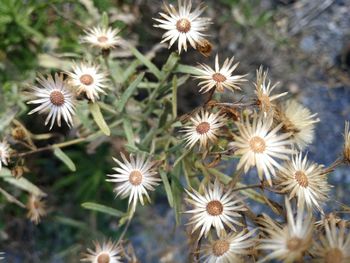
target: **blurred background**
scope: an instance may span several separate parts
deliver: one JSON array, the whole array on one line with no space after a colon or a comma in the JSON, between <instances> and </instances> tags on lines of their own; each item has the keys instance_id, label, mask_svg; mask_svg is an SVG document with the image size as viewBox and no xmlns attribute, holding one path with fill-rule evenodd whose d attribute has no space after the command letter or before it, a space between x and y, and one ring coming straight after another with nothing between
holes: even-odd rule
<instances>
[{"instance_id":1,"label":"blurred background","mask_svg":"<svg viewBox=\"0 0 350 263\"><path fill-rule=\"evenodd\" d=\"M269 69L270 77L274 83L279 81L278 91L289 91L288 97L295 98L318 115L321 121L317 124L315 142L308 149L309 157L322 164L329 165L341 154L343 141L344 121L350 118L350 0L203 0L208 7L204 14L214 19L209 31L209 38L214 48L212 56L207 59L194 50L181 54L181 63L191 65L201 61L212 66L216 52L222 59L232 56L240 63L238 73L249 73L249 79L254 82L256 69L261 65ZM105 183L105 174L111 172L111 156L116 156L121 146L117 137L112 139L69 148L66 152L77 165L77 172L73 173L54 158L34 158L26 164L31 171L28 177L48 193L49 214L37 227L26 219L21 209L0 199L0 250L6 253L8 262L77 262L78 255L92 244L93 239L118 238L120 233L116 219L80 208L82 203L93 201L126 210L127 203L114 198L111 184ZM163 32L153 27L152 17L157 17L163 1L149 0L70 0L0 0L0 119L15 113L25 116L27 110L20 93L24 87L33 82L38 71L50 72L58 62L54 58L71 57L80 51L79 37L85 29L95 25L96 18L105 11L109 14L111 26L122 28L122 36L145 53L159 43ZM128 249L133 250L140 262L188 262L188 252L186 227L176 227L174 212L170 209L164 191L155 191L153 204L139 208L127 234L129 240ZM329 207L333 209L339 205L338 201L350 205L346 197L349 193L350 179L349 169L340 167L330 175L329 181L334 186ZM188 112L206 99L206 95L199 95L195 82L190 81L179 89L179 112ZM26 117L21 119L34 133L48 132L38 117ZM166 47L158 51L153 61L160 67L166 60L170 52ZM254 86L250 83L243 86L243 93L226 99L237 100L244 96L253 94ZM124 59L131 55L125 50L117 50L115 56ZM69 136L69 131L64 128L53 130L60 136ZM234 169L234 165L228 165L228 169ZM201 2L194 0L194 6Z\"/></svg>"}]
</instances>

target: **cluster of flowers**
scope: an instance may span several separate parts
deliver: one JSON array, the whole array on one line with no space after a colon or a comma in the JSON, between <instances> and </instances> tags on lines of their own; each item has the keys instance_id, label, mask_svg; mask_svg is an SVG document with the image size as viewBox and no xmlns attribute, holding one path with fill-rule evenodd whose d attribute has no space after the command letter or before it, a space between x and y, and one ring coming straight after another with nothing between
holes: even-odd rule
<instances>
[{"instance_id":1,"label":"cluster of flowers","mask_svg":"<svg viewBox=\"0 0 350 263\"><path fill-rule=\"evenodd\" d=\"M337 263L350 261L350 237L346 230L347 222L331 215L315 223L313 212L318 211L323 214L322 205L328 198L330 187L327 181L327 174L333 170L308 160L307 155L302 152L313 140L315 124L320 120L307 109L294 100L289 100L285 103L277 101L288 93L272 94L277 84L272 85L266 73L261 67L257 72L254 103L256 110L246 107L234 117L225 112L223 104L207 101L203 107L192 112L181 132L188 150L198 147L205 157L210 151L224 131L233 130L226 154L241 156L236 169L238 174L247 173L251 167L256 167L262 188L269 187L286 196L285 207L286 224L282 225L265 214L261 217L255 217L253 221L261 229L260 233L243 223L243 214L250 211L233 186L226 187L217 179L198 190L192 189L186 190L186 200L193 208L185 212L192 215L188 222L192 227L192 234L196 233L198 242L203 238L211 237L211 230L215 229L216 239L210 239L202 252L205 262L243 262L248 256L256 258L256 249L268 252L259 262L275 259L291 262L302 260L306 254L321 262L333 262ZM27 103L40 105L29 113L49 112L44 125L50 123L50 130L56 121L60 127L62 117L69 126L73 125L72 116L74 112L75 97L84 94L90 103L94 103L107 86L107 76L98 66L87 63L73 65L72 72L64 72L68 77L66 81L63 74L37 78L42 87L33 87L33 93L37 98ZM187 43L197 50L209 43L204 33L212 19L200 17L205 7L200 6L193 10L191 1L179 1L178 9L171 5L164 5L166 13L160 13L162 19L154 19L160 23L155 26L166 30L162 42L169 42L169 47L178 41L178 52L187 51ZM141 155L126 157L122 155L122 160L114 159L118 166L114 169L116 173L109 175L107 181L116 183L115 191L117 195L129 199L129 207L132 214L139 200L143 206L145 197L150 201L148 192L154 190L161 180L158 176L155 163L151 159ZM234 64L234 58L227 58L221 67L216 54L214 69L202 63L195 78L200 79L199 92L209 93L211 99L215 92L233 91L240 90L241 83L246 82L245 75L232 75L239 63ZM94 262L121 262L120 245L109 241L102 244L96 243L95 250L89 250L83 261ZM83 40L105 51L118 44L118 30L95 28L87 33ZM342 162L350 162L350 140L349 123L345 123L345 142ZM6 165L10 154L9 146L5 141L0 144L0 168L2 163ZM296 214L294 214L290 201L296 199Z\"/></svg>"}]
</instances>

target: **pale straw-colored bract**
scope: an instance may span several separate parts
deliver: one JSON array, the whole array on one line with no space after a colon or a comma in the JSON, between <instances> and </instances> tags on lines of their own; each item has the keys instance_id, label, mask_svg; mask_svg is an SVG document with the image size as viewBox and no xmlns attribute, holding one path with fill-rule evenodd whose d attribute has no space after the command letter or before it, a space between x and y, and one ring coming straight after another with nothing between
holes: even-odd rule
<instances>
[{"instance_id":1,"label":"pale straw-colored bract","mask_svg":"<svg viewBox=\"0 0 350 263\"><path fill-rule=\"evenodd\" d=\"M80 65L74 64L72 68L72 72L66 72L69 77L70 77L69 82L73 87L77 88L77 94L85 93L87 97L93 102L97 99L99 99L99 93L105 94L104 90L107 86L106 83L107 79L105 73L100 71L100 67L92 64L84 63L80 63Z\"/></svg>"},{"instance_id":2,"label":"pale straw-colored bract","mask_svg":"<svg viewBox=\"0 0 350 263\"><path fill-rule=\"evenodd\" d=\"M276 259L285 262L296 262L302 258L304 252L308 250L311 244L314 225L314 221L310 212L305 213L303 204L298 207L296 217L294 217L290 202L286 199L285 201L287 217L287 224L282 226L265 214L261 221L262 230L265 235L260 241L260 243L257 248L261 250L265 250L267 254L264 258L262 258L257 262L271 262L271 260Z\"/></svg>"},{"instance_id":3,"label":"pale straw-colored bract","mask_svg":"<svg viewBox=\"0 0 350 263\"><path fill-rule=\"evenodd\" d=\"M291 147L292 142L289 138L290 134L286 133L279 134L283 124L281 124L273 128L272 126L273 122L273 118L271 114L266 115L254 113L252 123L247 115L242 121L237 123L239 131L239 135L235 137L233 142L229 144L236 148L235 155L242 155L237 166L237 170L243 168L246 174L250 168L256 166L260 179L263 180L263 174L271 186L272 184L272 176L276 176L275 168L281 169L282 167L275 159L289 160L289 155L294 153L294 151Z\"/></svg>"},{"instance_id":4,"label":"pale straw-colored bract","mask_svg":"<svg viewBox=\"0 0 350 263\"><path fill-rule=\"evenodd\" d=\"M279 94L271 95L272 91L277 87L279 83L275 83L273 86L268 78L267 80L268 72L268 70L264 71L262 66L260 66L260 67L256 72L256 83L254 83L256 90L255 88L255 93L257 97L258 104L260 108L265 114L269 113L273 114L274 112L274 108L276 107L275 100L276 100L288 94L288 92L284 92Z\"/></svg>"},{"instance_id":5,"label":"pale straw-colored bract","mask_svg":"<svg viewBox=\"0 0 350 263\"><path fill-rule=\"evenodd\" d=\"M315 208L320 211L322 211L322 206L328 198L328 194L330 190L330 186L327 181L327 176L324 172L324 166L308 161L307 156L302 157L302 152L293 157L290 161L286 162L282 169L279 171L276 181L277 187L281 189L282 192L289 194L289 198L297 197L298 202L298 206L305 204L307 208Z\"/></svg>"},{"instance_id":6,"label":"pale straw-colored bract","mask_svg":"<svg viewBox=\"0 0 350 263\"><path fill-rule=\"evenodd\" d=\"M157 174L149 157L147 160L144 155L136 155L136 159L133 155L130 155L130 162L122 153L121 156L123 161L119 161L118 159L114 158L113 159L118 165L118 167L112 169L117 172L116 174L106 175L111 178L106 181L118 183L117 184L114 190L116 192L117 196L121 196L123 198L129 197L129 206L133 212L134 211L138 200L144 205L144 200L143 196L147 196L146 197L150 203L150 198L147 191L154 191L156 186L158 185L161 180L157 175Z\"/></svg>"},{"instance_id":7,"label":"pale straw-colored bract","mask_svg":"<svg viewBox=\"0 0 350 263\"><path fill-rule=\"evenodd\" d=\"M244 261L243 257L252 253L250 249L255 245L256 239L252 236L255 234L255 230L248 231L244 230L240 232L233 232L229 234L223 234L217 239L210 242L210 244L205 246L203 258L205 263L243 263Z\"/></svg>"},{"instance_id":8,"label":"pale straw-colored bract","mask_svg":"<svg viewBox=\"0 0 350 263\"><path fill-rule=\"evenodd\" d=\"M283 123L283 130L291 133L291 138L298 148L302 150L306 147L313 142L315 125L317 123L321 120L316 117L318 113L312 114L310 110L299 103L295 100L289 100L282 104L277 116L278 120Z\"/></svg>"},{"instance_id":9,"label":"pale straw-colored bract","mask_svg":"<svg viewBox=\"0 0 350 263\"><path fill-rule=\"evenodd\" d=\"M204 188L204 193L202 194L191 188L191 191L185 190L188 196L185 200L190 204L193 205L193 209L185 212L191 214L192 214L188 224L193 225L192 233L199 229L200 229L199 238L203 236L207 237L212 226L215 227L218 237L222 231L226 231L224 225L235 231L236 229L235 225L242 225L236 218L241 218L240 212L247 210L241 201L243 200L230 190L224 191L223 185L217 180L215 180L214 184L209 183L208 186Z\"/></svg>"},{"instance_id":10,"label":"pale straw-colored bract","mask_svg":"<svg viewBox=\"0 0 350 263\"><path fill-rule=\"evenodd\" d=\"M198 7L192 11L192 0L178 0L178 10L172 5L164 4L165 13L160 12L161 19L155 18L153 19L160 23L153 26L155 27L161 28L168 31L163 34L163 38L162 43L169 41L169 48L178 40L178 51L180 54L183 49L187 52L187 41L195 50L197 44L199 44L203 41L205 36L202 32L207 30L208 26L211 22L211 19L207 18L201 18L200 16L206 8L199 4Z\"/></svg>"},{"instance_id":11,"label":"pale straw-colored bract","mask_svg":"<svg viewBox=\"0 0 350 263\"><path fill-rule=\"evenodd\" d=\"M6 140L2 140L4 141L0 142L0 170L1 170L3 165L8 165L8 161L10 156L10 147Z\"/></svg>"},{"instance_id":12,"label":"pale straw-colored bract","mask_svg":"<svg viewBox=\"0 0 350 263\"><path fill-rule=\"evenodd\" d=\"M222 67L220 68L218 55L216 55L215 60L215 67L214 69L209 66L204 64L200 64L200 68L198 68L199 74L194 77L202 81L199 84L200 88L199 92L205 93L213 89L219 92L223 92L225 88L231 91L240 90L239 84L248 80L244 79L245 75L232 75L233 71L238 67L239 63L233 65L234 57L226 59Z\"/></svg>"},{"instance_id":13,"label":"pale straw-colored bract","mask_svg":"<svg viewBox=\"0 0 350 263\"><path fill-rule=\"evenodd\" d=\"M342 220L340 221L332 215L328 220L324 220L324 225L325 233L320 235L319 242L314 243L313 253L314 258L313 262L322 263L345 263L350 262L350 230L346 226L347 222Z\"/></svg>"},{"instance_id":14,"label":"pale straw-colored bract","mask_svg":"<svg viewBox=\"0 0 350 263\"><path fill-rule=\"evenodd\" d=\"M182 129L182 132L184 132L184 139L186 142L186 146L190 148L194 147L197 142L199 142L199 148L202 149L207 147L209 142L215 142L219 133L220 128L224 126L226 121L224 117L220 116L220 112L215 113L211 113L205 110L201 110L201 111L197 113L192 117L190 119L190 124Z\"/></svg>"},{"instance_id":15,"label":"pale straw-colored bract","mask_svg":"<svg viewBox=\"0 0 350 263\"><path fill-rule=\"evenodd\" d=\"M34 195L35 194L31 194L28 199L26 206L27 210L28 208L27 218L31 220L33 223L38 224L41 220L42 217L46 215L46 207L45 203L40 196Z\"/></svg>"},{"instance_id":16,"label":"pale straw-colored bract","mask_svg":"<svg viewBox=\"0 0 350 263\"><path fill-rule=\"evenodd\" d=\"M344 137L344 141L343 156L345 162L350 163L350 131L349 126L350 128L349 121L346 121L345 124Z\"/></svg>"},{"instance_id":17,"label":"pale straw-colored bract","mask_svg":"<svg viewBox=\"0 0 350 263\"><path fill-rule=\"evenodd\" d=\"M81 38L81 42L90 44L91 46L99 48L105 50L111 49L118 45L120 40L119 34L119 30L110 28L110 27L106 28L98 26L85 31L86 35Z\"/></svg>"},{"instance_id":18,"label":"pale straw-colored bract","mask_svg":"<svg viewBox=\"0 0 350 263\"><path fill-rule=\"evenodd\" d=\"M84 258L80 260L84 262L97 263L121 263L121 255L120 257L121 249L117 246L118 245L110 240L102 243L102 245L98 242L94 242L95 247L94 250L93 250L89 248L87 249L87 253L83 254Z\"/></svg>"},{"instance_id":19,"label":"pale straw-colored bract","mask_svg":"<svg viewBox=\"0 0 350 263\"><path fill-rule=\"evenodd\" d=\"M74 115L75 108L74 103L74 95L72 91L68 88L66 81L63 80L63 74L58 74L56 73L54 78L49 74L47 79L41 75L36 79L42 87L32 86L33 96L37 98L26 103L31 104L41 104L27 114L48 112L48 115L45 121L46 126L51 120L50 127L51 130L56 120L59 127L61 126L62 117L70 128L73 124L72 115Z\"/></svg>"}]
</instances>

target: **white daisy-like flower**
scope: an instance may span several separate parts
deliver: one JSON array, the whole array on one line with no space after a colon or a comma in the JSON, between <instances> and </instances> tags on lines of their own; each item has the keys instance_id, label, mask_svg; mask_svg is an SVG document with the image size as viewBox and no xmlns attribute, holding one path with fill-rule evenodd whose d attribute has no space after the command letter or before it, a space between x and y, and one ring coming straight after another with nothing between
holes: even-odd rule
<instances>
[{"instance_id":1,"label":"white daisy-like flower","mask_svg":"<svg viewBox=\"0 0 350 263\"><path fill-rule=\"evenodd\" d=\"M0 143L0 169L1 171L2 167L3 164L7 166L8 165L8 161L10 157L10 147L8 143L4 140L1 142Z\"/></svg>"},{"instance_id":2,"label":"white daisy-like flower","mask_svg":"<svg viewBox=\"0 0 350 263\"><path fill-rule=\"evenodd\" d=\"M347 120L345 123L344 137L344 141L343 156L345 161L349 163L350 163L350 134L349 123Z\"/></svg>"},{"instance_id":3,"label":"white daisy-like flower","mask_svg":"<svg viewBox=\"0 0 350 263\"><path fill-rule=\"evenodd\" d=\"M298 200L298 206L305 203L308 208L315 208L322 212L321 206L327 199L328 191L330 191L330 187L327 181L327 177L324 171L324 166L314 163L308 161L306 154L303 159L301 152L292 158L292 160L288 161L279 172L276 182L281 191L289 194L290 199L296 196Z\"/></svg>"},{"instance_id":4,"label":"white daisy-like flower","mask_svg":"<svg viewBox=\"0 0 350 263\"><path fill-rule=\"evenodd\" d=\"M209 66L204 64L200 64L201 67L197 69L199 70L200 74L194 77L203 81L199 83L201 87L199 91L204 93L209 91L215 89L219 92L223 92L225 88L232 91L242 89L238 85L243 82L248 81L243 78L247 75L232 75L233 71L236 69L239 64L239 62L233 65L234 57L230 59L226 59L222 67L220 68L218 55L216 55L215 60L215 70Z\"/></svg>"},{"instance_id":5,"label":"white daisy-like flower","mask_svg":"<svg viewBox=\"0 0 350 263\"><path fill-rule=\"evenodd\" d=\"M307 145L311 144L314 138L314 134L315 124L320 121L318 117L316 119L317 113L313 114L310 111L310 110L294 100L289 100L283 104L278 112L277 117L278 121L283 123L283 130L291 133L291 137L300 150L304 149Z\"/></svg>"},{"instance_id":6,"label":"white daisy-like flower","mask_svg":"<svg viewBox=\"0 0 350 263\"><path fill-rule=\"evenodd\" d=\"M95 98L99 99L99 93L103 93L105 94L104 90L107 86L106 85L107 78L105 73L100 71L100 67L91 64L81 63L80 65L74 64L72 68L74 70L71 72L66 72L70 78L69 83L73 86L77 87L77 94L84 92L89 99L94 102Z\"/></svg>"},{"instance_id":7,"label":"white daisy-like flower","mask_svg":"<svg viewBox=\"0 0 350 263\"><path fill-rule=\"evenodd\" d=\"M268 254L257 262L271 262L272 259L276 259L285 262L297 262L302 259L304 252L308 250L312 241L312 234L314 226L314 221L310 212L305 213L303 205L298 207L296 218L293 217L293 213L289 202L286 198L287 225L282 226L266 215L261 220L262 231L267 235L264 238L260 239L260 243L257 248L261 250L266 250Z\"/></svg>"},{"instance_id":8,"label":"white daisy-like flower","mask_svg":"<svg viewBox=\"0 0 350 263\"><path fill-rule=\"evenodd\" d=\"M120 254L121 250L115 243L110 240L106 242L103 242L102 246L100 243L94 241L95 249L93 250L89 248L86 250L89 252L84 254L84 258L80 260L84 262L97 263L121 263L121 258Z\"/></svg>"},{"instance_id":9,"label":"white daisy-like flower","mask_svg":"<svg viewBox=\"0 0 350 263\"><path fill-rule=\"evenodd\" d=\"M230 262L239 263L243 263L244 261L242 257L251 253L250 249L255 245L255 238L252 237L255 233L254 229L253 231L243 231L236 233L232 233L228 235L222 234L218 239L213 241L205 247L205 253L203 257L205 263L232 263Z\"/></svg>"},{"instance_id":10,"label":"white daisy-like flower","mask_svg":"<svg viewBox=\"0 0 350 263\"><path fill-rule=\"evenodd\" d=\"M346 263L350 262L350 234L349 229L346 228L346 222L342 220L340 222L334 217L324 221L324 225L325 229L325 234L322 234L319 239L320 242L316 242L313 251L313 255L314 257L313 262L324 263Z\"/></svg>"},{"instance_id":11,"label":"white daisy-like flower","mask_svg":"<svg viewBox=\"0 0 350 263\"><path fill-rule=\"evenodd\" d=\"M203 12L205 8L201 5L191 12L192 6L192 0L178 0L178 11L172 4L168 5L164 3L164 7L167 13L159 13L162 19L153 18L158 22L161 23L153 26L167 30L167 32L163 35L161 43L169 41L169 49L178 39L178 50L180 54L183 48L187 52L187 40L195 50L197 45L203 42L205 34L201 33L207 30L208 26L211 22L211 18L201 18L200 16Z\"/></svg>"},{"instance_id":12,"label":"white daisy-like flower","mask_svg":"<svg viewBox=\"0 0 350 263\"><path fill-rule=\"evenodd\" d=\"M81 38L82 43L87 43L91 45L92 46L105 50L111 49L118 45L121 38L118 35L120 31L117 29L113 29L109 27L105 28L97 26L85 31L86 35Z\"/></svg>"},{"instance_id":13,"label":"white daisy-like flower","mask_svg":"<svg viewBox=\"0 0 350 263\"><path fill-rule=\"evenodd\" d=\"M254 112L252 124L250 122L248 116L242 119L242 121L237 123L240 135L235 137L235 140L229 144L237 148L234 154L242 155L237 166L237 170L244 168L244 172L247 173L250 167L256 166L257 168L258 174L261 180L263 179L263 172L270 185L272 185L271 175L275 176L276 174L275 168L281 169L283 167L274 159L279 159L288 160L289 154L293 154L294 150L290 148L292 142L289 138L291 134L287 133L278 134L282 127L282 123L274 128L272 126L273 122L273 118L270 113L266 117L262 114L258 115Z\"/></svg>"},{"instance_id":14,"label":"white daisy-like flower","mask_svg":"<svg viewBox=\"0 0 350 263\"><path fill-rule=\"evenodd\" d=\"M58 126L61 126L61 122L62 116L65 121L70 128L73 123L72 116L75 110L74 101L74 95L70 89L69 90L66 83L63 79L63 74L58 75L56 72L54 80L50 74L46 80L41 74L37 80L41 85L42 87L32 86L33 94L37 98L26 103L30 104L41 104L27 114L32 114L37 112L41 113L45 112L49 112L47 117L45 121L45 126L51 121L50 129L51 130L56 120Z\"/></svg>"},{"instance_id":15,"label":"white daisy-like flower","mask_svg":"<svg viewBox=\"0 0 350 263\"><path fill-rule=\"evenodd\" d=\"M277 87L279 83L275 83L275 84L271 86L271 82L270 80L266 81L267 80L268 70L264 71L262 66L257 70L256 77L257 79L255 84L254 84L256 89L255 93L257 97L257 102L261 110L266 114L269 112L273 112L276 105L275 104L275 100L279 98L288 94L288 92L284 92L279 94L271 95L272 91Z\"/></svg>"},{"instance_id":16,"label":"white daisy-like flower","mask_svg":"<svg viewBox=\"0 0 350 263\"><path fill-rule=\"evenodd\" d=\"M27 216L33 223L38 224L40 221L42 217L46 215L46 206L44 201L42 201L41 197L32 194L32 195L29 196L26 207L27 207L28 211Z\"/></svg>"},{"instance_id":17,"label":"white daisy-like flower","mask_svg":"<svg viewBox=\"0 0 350 263\"><path fill-rule=\"evenodd\" d=\"M150 198L147 191L155 191L155 186L159 185L160 178L158 177L156 172L150 159L145 159L144 155L137 155L136 159L130 154L130 161L127 160L125 156L122 153L121 155L123 162L119 161L118 159L114 158L112 159L120 166L112 169L118 173L110 175L106 175L112 178L106 181L118 183L114 190L115 192L123 198L129 197L129 207L131 203L131 211L134 211L136 207L137 201L140 200L141 204L144 205L143 194L150 202Z\"/></svg>"},{"instance_id":18,"label":"white daisy-like flower","mask_svg":"<svg viewBox=\"0 0 350 263\"><path fill-rule=\"evenodd\" d=\"M199 148L201 149L207 147L209 142L215 142L219 133L220 128L224 126L226 121L224 117L220 116L220 112L215 113L211 113L202 109L199 113L197 113L192 117L190 119L191 124L183 128L182 132L185 132L184 139L188 147L191 148L199 141Z\"/></svg>"},{"instance_id":19,"label":"white daisy-like flower","mask_svg":"<svg viewBox=\"0 0 350 263\"><path fill-rule=\"evenodd\" d=\"M241 217L240 212L246 210L240 198L230 190L225 192L222 184L217 179L213 184L209 184L207 188L204 188L204 193L203 195L193 189L190 191L186 190L188 197L186 201L194 206L194 209L185 212L192 214L188 224L194 225L193 228L192 233L201 227L199 237L200 239L203 235L207 237L212 225L216 230L218 237L221 232L225 230L224 224L228 226L231 229L236 230L234 224L241 225L239 221L235 219Z\"/></svg>"}]
</instances>

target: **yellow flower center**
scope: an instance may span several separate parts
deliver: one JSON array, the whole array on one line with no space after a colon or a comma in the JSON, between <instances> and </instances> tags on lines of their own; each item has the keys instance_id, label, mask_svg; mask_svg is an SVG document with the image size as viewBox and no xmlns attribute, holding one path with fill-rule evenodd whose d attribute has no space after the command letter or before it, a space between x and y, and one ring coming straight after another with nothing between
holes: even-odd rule
<instances>
[{"instance_id":1,"label":"yellow flower center","mask_svg":"<svg viewBox=\"0 0 350 263\"><path fill-rule=\"evenodd\" d=\"M229 249L230 247L230 243L228 241L224 240L218 240L214 242L212 246L212 253L217 257L219 257L226 253Z\"/></svg>"},{"instance_id":2,"label":"yellow flower center","mask_svg":"<svg viewBox=\"0 0 350 263\"><path fill-rule=\"evenodd\" d=\"M299 171L295 172L295 180L297 181L299 185L305 188L308 186L308 179L306 175L303 171Z\"/></svg>"},{"instance_id":3,"label":"yellow flower center","mask_svg":"<svg viewBox=\"0 0 350 263\"><path fill-rule=\"evenodd\" d=\"M297 237L293 237L287 241L287 246L288 250L292 251L296 251L300 249L302 245L302 239L301 239Z\"/></svg>"},{"instance_id":4,"label":"yellow flower center","mask_svg":"<svg viewBox=\"0 0 350 263\"><path fill-rule=\"evenodd\" d=\"M259 136L255 136L251 138L249 142L249 145L251 149L254 153L262 153L264 152L266 148L266 144L264 140L260 137Z\"/></svg>"},{"instance_id":5,"label":"yellow flower center","mask_svg":"<svg viewBox=\"0 0 350 263\"><path fill-rule=\"evenodd\" d=\"M98 42L103 43L107 42L108 40L109 39L105 36L100 36L97 38Z\"/></svg>"},{"instance_id":6,"label":"yellow flower center","mask_svg":"<svg viewBox=\"0 0 350 263\"><path fill-rule=\"evenodd\" d=\"M83 74L80 78L80 82L85 85L90 85L92 84L94 80L92 76L88 74Z\"/></svg>"},{"instance_id":7,"label":"yellow flower center","mask_svg":"<svg viewBox=\"0 0 350 263\"><path fill-rule=\"evenodd\" d=\"M186 33L190 31L191 27L191 23L188 19L184 18L183 18L179 20L178 20L176 24L176 27L178 31L182 33Z\"/></svg>"},{"instance_id":8,"label":"yellow flower center","mask_svg":"<svg viewBox=\"0 0 350 263\"><path fill-rule=\"evenodd\" d=\"M226 77L220 73L216 73L212 75L212 79L217 82L222 82L226 81Z\"/></svg>"},{"instance_id":9,"label":"yellow flower center","mask_svg":"<svg viewBox=\"0 0 350 263\"><path fill-rule=\"evenodd\" d=\"M109 263L110 261L110 257L108 253L101 253L97 258L97 263Z\"/></svg>"},{"instance_id":10,"label":"yellow flower center","mask_svg":"<svg viewBox=\"0 0 350 263\"><path fill-rule=\"evenodd\" d=\"M196 128L197 134L198 132L201 136L202 135L206 133L210 130L210 124L207 122L203 122L199 124Z\"/></svg>"},{"instance_id":11,"label":"yellow flower center","mask_svg":"<svg viewBox=\"0 0 350 263\"><path fill-rule=\"evenodd\" d=\"M64 96L62 92L57 90L55 90L50 93L50 100L53 105L58 106L62 106L64 104L65 100Z\"/></svg>"},{"instance_id":12,"label":"yellow flower center","mask_svg":"<svg viewBox=\"0 0 350 263\"><path fill-rule=\"evenodd\" d=\"M140 171L136 170L135 170L131 172L129 176L129 181L133 186L137 186L141 184L142 180L142 175Z\"/></svg>"},{"instance_id":13,"label":"yellow flower center","mask_svg":"<svg viewBox=\"0 0 350 263\"><path fill-rule=\"evenodd\" d=\"M223 210L223 206L221 202L217 200L212 200L214 201L211 201L207 204L206 209L208 213L209 214L213 216L217 216L222 214Z\"/></svg>"},{"instance_id":14,"label":"yellow flower center","mask_svg":"<svg viewBox=\"0 0 350 263\"><path fill-rule=\"evenodd\" d=\"M326 252L325 259L325 263L342 263L344 257L342 251L338 248L332 248Z\"/></svg>"}]
</instances>

